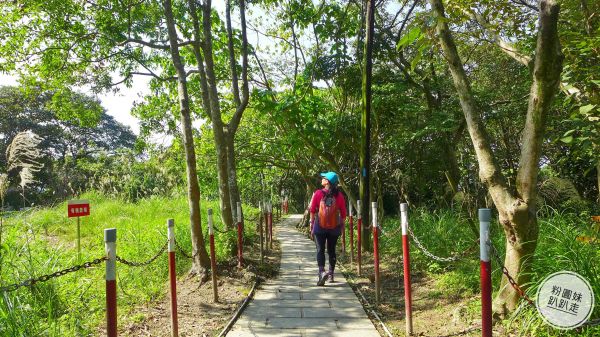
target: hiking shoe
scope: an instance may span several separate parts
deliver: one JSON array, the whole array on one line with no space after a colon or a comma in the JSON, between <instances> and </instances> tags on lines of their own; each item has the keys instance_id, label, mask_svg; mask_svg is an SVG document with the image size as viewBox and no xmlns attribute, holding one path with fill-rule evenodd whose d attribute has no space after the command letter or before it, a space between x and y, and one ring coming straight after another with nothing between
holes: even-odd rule
<instances>
[{"instance_id":1,"label":"hiking shoe","mask_svg":"<svg viewBox=\"0 0 600 337\"><path fill-rule=\"evenodd\" d=\"M334 274L333 272L329 272L329 283L333 283L335 282L334 279Z\"/></svg>"},{"instance_id":2,"label":"hiking shoe","mask_svg":"<svg viewBox=\"0 0 600 337\"><path fill-rule=\"evenodd\" d=\"M317 281L317 286L324 286L324 285L327 280L329 276L329 274L324 272L320 272L319 274L318 283Z\"/></svg>"}]
</instances>

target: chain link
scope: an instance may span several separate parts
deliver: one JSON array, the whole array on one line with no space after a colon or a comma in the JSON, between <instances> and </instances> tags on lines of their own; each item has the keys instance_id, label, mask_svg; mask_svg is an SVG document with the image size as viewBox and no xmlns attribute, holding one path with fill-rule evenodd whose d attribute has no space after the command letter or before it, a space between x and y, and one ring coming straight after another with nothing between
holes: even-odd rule
<instances>
[{"instance_id":1,"label":"chain link","mask_svg":"<svg viewBox=\"0 0 600 337\"><path fill-rule=\"evenodd\" d=\"M581 327L590 327L599 326L600 324L600 318L597 319L591 320L590 320L582 324Z\"/></svg>"},{"instance_id":2,"label":"chain link","mask_svg":"<svg viewBox=\"0 0 600 337\"><path fill-rule=\"evenodd\" d=\"M156 260L160 255L166 251L168 244L168 240L157 253L157 254L150 259L144 262L132 262L125 259L117 255L116 258L117 261L124 264L132 267L136 267L145 266L150 264Z\"/></svg>"},{"instance_id":3,"label":"chain link","mask_svg":"<svg viewBox=\"0 0 600 337\"><path fill-rule=\"evenodd\" d=\"M0 287L0 292L11 292L16 290L22 287L33 287L36 283L48 281L48 280L62 276L69 273L77 271L82 269L86 269L103 262L107 260L106 256L101 258L98 258L88 262L55 272L51 274L45 275L35 278L30 279L17 283L2 287Z\"/></svg>"},{"instance_id":4,"label":"chain link","mask_svg":"<svg viewBox=\"0 0 600 337\"><path fill-rule=\"evenodd\" d=\"M427 256L434 260L442 262L454 262L460 259L476 247L476 245L471 246L464 251L460 253L455 254L449 257L440 257L433 254L423 246L423 245L412 231L412 229L408 226L408 231L411 237L419 249Z\"/></svg>"},{"instance_id":5,"label":"chain link","mask_svg":"<svg viewBox=\"0 0 600 337\"><path fill-rule=\"evenodd\" d=\"M501 268L503 273L506 277L511 286L516 290L520 297L524 299L531 305L535 305L533 301L527 295L510 274L508 270L504 265L496 249L493 245L489 239L486 243L488 247L489 247L493 257Z\"/></svg>"},{"instance_id":6,"label":"chain link","mask_svg":"<svg viewBox=\"0 0 600 337\"><path fill-rule=\"evenodd\" d=\"M179 244L177 240L174 240L176 248L182 256L183 256L188 259L192 259L199 255L200 250L197 251L193 256L188 254L187 253Z\"/></svg>"}]
</instances>

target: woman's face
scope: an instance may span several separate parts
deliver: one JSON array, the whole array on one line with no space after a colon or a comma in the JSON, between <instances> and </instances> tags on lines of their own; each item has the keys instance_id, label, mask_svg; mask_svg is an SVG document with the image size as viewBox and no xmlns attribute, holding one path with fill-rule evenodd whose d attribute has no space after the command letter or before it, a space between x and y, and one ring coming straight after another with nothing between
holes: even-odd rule
<instances>
[{"instance_id":1,"label":"woman's face","mask_svg":"<svg viewBox=\"0 0 600 337\"><path fill-rule=\"evenodd\" d=\"M326 187L330 184L328 180L324 177L323 177L321 181L322 186Z\"/></svg>"}]
</instances>

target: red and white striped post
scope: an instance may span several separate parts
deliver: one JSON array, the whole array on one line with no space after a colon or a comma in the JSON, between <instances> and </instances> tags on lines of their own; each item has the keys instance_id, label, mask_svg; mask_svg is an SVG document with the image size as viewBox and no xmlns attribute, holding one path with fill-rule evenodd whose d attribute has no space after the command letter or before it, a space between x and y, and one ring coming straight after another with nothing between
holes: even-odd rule
<instances>
[{"instance_id":1,"label":"red and white striped post","mask_svg":"<svg viewBox=\"0 0 600 337\"><path fill-rule=\"evenodd\" d=\"M117 337L117 310L116 277L116 244L117 232L116 228L109 228L104 230L105 250L107 259L106 262L106 299L107 321L107 337Z\"/></svg>"},{"instance_id":2,"label":"red and white striped post","mask_svg":"<svg viewBox=\"0 0 600 337\"><path fill-rule=\"evenodd\" d=\"M350 250L351 251L350 258L350 262L352 265L354 258L354 235L352 209L352 205L350 199L348 204L349 222L349 230Z\"/></svg>"},{"instance_id":3,"label":"red and white striped post","mask_svg":"<svg viewBox=\"0 0 600 337\"><path fill-rule=\"evenodd\" d=\"M270 249L274 248L273 247L273 221L272 208L272 204L270 200L267 205L268 207L268 214L269 234L269 239Z\"/></svg>"},{"instance_id":4,"label":"red and white striped post","mask_svg":"<svg viewBox=\"0 0 600 337\"><path fill-rule=\"evenodd\" d=\"M491 216L491 209L483 208L478 211L480 226L480 273L481 283L482 327L482 337L492 337L492 292L491 267L490 254L488 245L489 239L489 232Z\"/></svg>"},{"instance_id":5,"label":"red and white striped post","mask_svg":"<svg viewBox=\"0 0 600 337\"><path fill-rule=\"evenodd\" d=\"M265 201L263 204L264 208L263 208L265 231L265 248L268 252L269 248L269 244L270 240L269 233L269 226L268 207L268 203Z\"/></svg>"},{"instance_id":6,"label":"red and white striped post","mask_svg":"<svg viewBox=\"0 0 600 337\"><path fill-rule=\"evenodd\" d=\"M342 236L342 253L345 254L346 252L346 227L345 223L342 223L342 228L341 232Z\"/></svg>"},{"instance_id":7,"label":"red and white striped post","mask_svg":"<svg viewBox=\"0 0 600 337\"><path fill-rule=\"evenodd\" d=\"M403 258L404 287L405 299L405 313L406 331L406 335L410 335L413 333L412 314L412 302L411 287L410 264L409 244L408 231L408 203L401 203L400 206L401 216L402 236Z\"/></svg>"},{"instance_id":8,"label":"red and white striped post","mask_svg":"<svg viewBox=\"0 0 600 337\"><path fill-rule=\"evenodd\" d=\"M174 219L167 219L168 235L168 244L169 266L170 290L171 302L170 300L171 318L171 336L175 337L179 336L178 331L177 301L176 276L175 244L174 223Z\"/></svg>"},{"instance_id":9,"label":"red and white striped post","mask_svg":"<svg viewBox=\"0 0 600 337\"><path fill-rule=\"evenodd\" d=\"M259 201L259 232L260 252L260 262L263 263L264 259L264 248L263 227L263 203Z\"/></svg>"},{"instance_id":10,"label":"red and white striped post","mask_svg":"<svg viewBox=\"0 0 600 337\"><path fill-rule=\"evenodd\" d=\"M237 202L237 223L238 245L238 268L241 268L243 263L243 238L242 217L242 213L241 202Z\"/></svg>"},{"instance_id":11,"label":"red and white striped post","mask_svg":"<svg viewBox=\"0 0 600 337\"><path fill-rule=\"evenodd\" d=\"M357 199L357 269L359 278L361 276L362 268L362 239L362 214L361 201Z\"/></svg>"},{"instance_id":12,"label":"red and white striped post","mask_svg":"<svg viewBox=\"0 0 600 337\"><path fill-rule=\"evenodd\" d=\"M213 223L213 210L209 208L207 212L208 214L209 237L210 247L211 271L212 276L213 296L213 300L215 303L218 302L217 275L216 261L215 246L214 238Z\"/></svg>"},{"instance_id":13,"label":"red and white striped post","mask_svg":"<svg viewBox=\"0 0 600 337\"><path fill-rule=\"evenodd\" d=\"M372 217L373 239L373 247L374 261L375 283L375 301L378 306L380 302L380 293L381 287L380 282L379 267L378 232L379 232L378 228L377 209L377 202L372 202Z\"/></svg>"}]
</instances>

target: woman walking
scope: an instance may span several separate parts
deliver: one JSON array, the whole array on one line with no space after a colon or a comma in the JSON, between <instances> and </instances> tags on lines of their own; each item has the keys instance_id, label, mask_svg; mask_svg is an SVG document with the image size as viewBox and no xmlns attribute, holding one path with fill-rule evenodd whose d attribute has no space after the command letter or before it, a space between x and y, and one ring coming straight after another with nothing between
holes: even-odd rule
<instances>
[{"instance_id":1,"label":"woman walking","mask_svg":"<svg viewBox=\"0 0 600 337\"><path fill-rule=\"evenodd\" d=\"M343 229L347 212L345 204L345 198L338 188L339 179L335 172L320 173L322 178L321 183L323 188L314 192L310 207L310 218L311 234L314 236L317 248L317 263L319 268L317 285L322 287L327 279L334 283L334 272L336 261L336 243ZM327 249L329 260L329 271L325 273L325 247Z\"/></svg>"}]
</instances>

